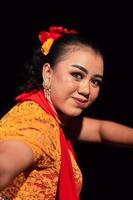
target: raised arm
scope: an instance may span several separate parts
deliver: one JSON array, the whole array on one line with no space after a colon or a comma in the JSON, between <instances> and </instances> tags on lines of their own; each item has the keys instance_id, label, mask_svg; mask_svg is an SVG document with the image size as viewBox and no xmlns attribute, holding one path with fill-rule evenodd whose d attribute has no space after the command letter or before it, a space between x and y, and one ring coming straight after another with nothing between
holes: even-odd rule
<instances>
[{"instance_id":1,"label":"raised arm","mask_svg":"<svg viewBox=\"0 0 133 200\"><path fill-rule=\"evenodd\" d=\"M1 142L0 145L0 191L6 187L18 174L30 166L33 162L33 155L32 151L29 146L25 143L18 140L6 140L8 141Z\"/></svg>"},{"instance_id":2,"label":"raised arm","mask_svg":"<svg viewBox=\"0 0 133 200\"><path fill-rule=\"evenodd\" d=\"M79 135L79 140L94 142L99 142L106 141L111 143L115 143L129 145L133 145L133 128L111 121L103 120L91 119L86 117L83 119L81 131Z\"/></svg>"}]
</instances>

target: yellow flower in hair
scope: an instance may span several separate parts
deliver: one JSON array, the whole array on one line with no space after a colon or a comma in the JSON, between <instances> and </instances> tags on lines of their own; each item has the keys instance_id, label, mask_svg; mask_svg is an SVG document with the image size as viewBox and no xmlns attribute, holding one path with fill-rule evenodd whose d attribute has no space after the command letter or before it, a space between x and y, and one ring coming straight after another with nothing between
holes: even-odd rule
<instances>
[{"instance_id":1,"label":"yellow flower in hair","mask_svg":"<svg viewBox=\"0 0 133 200\"><path fill-rule=\"evenodd\" d=\"M49 52L51 46L52 46L54 39L52 38L48 38L43 44L41 48L42 53L45 55L47 55Z\"/></svg>"},{"instance_id":2,"label":"yellow flower in hair","mask_svg":"<svg viewBox=\"0 0 133 200\"><path fill-rule=\"evenodd\" d=\"M77 31L73 30L66 30L68 29L61 27L63 26L51 26L50 28L49 26L49 31L41 31L38 36L39 38L39 39L43 45L41 46L41 50L44 55L47 55L48 54L51 47L54 41L55 40L61 37L62 35L72 33L77 33Z\"/></svg>"}]
</instances>

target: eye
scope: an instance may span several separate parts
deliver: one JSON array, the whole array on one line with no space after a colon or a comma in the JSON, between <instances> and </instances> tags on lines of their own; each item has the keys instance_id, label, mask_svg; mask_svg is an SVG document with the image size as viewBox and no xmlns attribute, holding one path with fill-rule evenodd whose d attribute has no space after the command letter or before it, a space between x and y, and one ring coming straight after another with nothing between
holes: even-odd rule
<instances>
[{"instance_id":1,"label":"eye","mask_svg":"<svg viewBox=\"0 0 133 200\"><path fill-rule=\"evenodd\" d=\"M79 72L72 72L71 75L78 80L81 80L83 77L83 75Z\"/></svg>"},{"instance_id":2,"label":"eye","mask_svg":"<svg viewBox=\"0 0 133 200\"><path fill-rule=\"evenodd\" d=\"M92 79L91 82L92 83L94 87L100 87L102 84L102 80L96 79Z\"/></svg>"}]
</instances>

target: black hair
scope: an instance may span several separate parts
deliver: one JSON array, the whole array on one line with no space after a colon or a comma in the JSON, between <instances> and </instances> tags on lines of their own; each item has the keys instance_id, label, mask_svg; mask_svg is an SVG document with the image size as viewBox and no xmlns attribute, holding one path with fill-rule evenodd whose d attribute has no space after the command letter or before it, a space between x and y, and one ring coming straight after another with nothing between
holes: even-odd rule
<instances>
[{"instance_id":1,"label":"black hair","mask_svg":"<svg viewBox=\"0 0 133 200\"><path fill-rule=\"evenodd\" d=\"M54 41L50 49L49 53L45 56L41 51L41 44L39 48L36 48L34 49L32 58L26 62L25 62L24 66L24 70L22 74L21 72L21 77L22 83L20 83L19 92L28 92L32 90L35 90L42 89L42 81L43 83L42 76L42 68L45 62L46 63L50 63L52 68L54 68L58 62L64 58L65 58L66 55L72 51L74 51L83 47L90 47L96 54L100 54L102 58L103 56L99 47L95 40L91 38L85 36L81 36L80 34L75 33L73 34L66 34L62 36L58 39Z\"/></svg>"}]
</instances>

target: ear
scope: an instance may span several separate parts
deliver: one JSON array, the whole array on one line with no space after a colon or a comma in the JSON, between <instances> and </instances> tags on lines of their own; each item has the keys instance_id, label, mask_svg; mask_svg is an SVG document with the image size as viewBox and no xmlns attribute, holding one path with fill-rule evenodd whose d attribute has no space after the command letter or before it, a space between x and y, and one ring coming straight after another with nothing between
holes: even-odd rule
<instances>
[{"instance_id":1,"label":"ear","mask_svg":"<svg viewBox=\"0 0 133 200\"><path fill-rule=\"evenodd\" d=\"M53 69L52 69L50 64L49 63L45 63L43 66L42 75L43 79L46 77L51 78L53 71Z\"/></svg>"}]
</instances>

